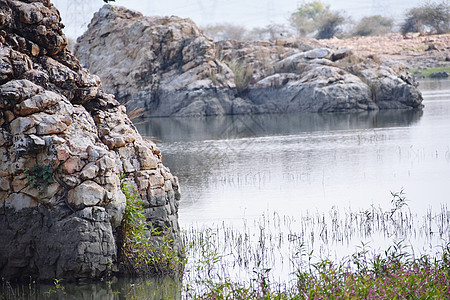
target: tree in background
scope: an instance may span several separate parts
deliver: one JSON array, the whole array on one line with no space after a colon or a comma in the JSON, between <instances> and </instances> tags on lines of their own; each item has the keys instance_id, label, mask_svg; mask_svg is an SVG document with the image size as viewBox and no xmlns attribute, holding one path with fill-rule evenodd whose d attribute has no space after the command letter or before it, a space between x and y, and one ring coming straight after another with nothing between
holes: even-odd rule
<instances>
[{"instance_id":1,"label":"tree in background","mask_svg":"<svg viewBox=\"0 0 450 300\"><path fill-rule=\"evenodd\" d=\"M373 15L375 16L364 17L360 20L353 31L353 35L358 36L368 36L381 35L386 34L392 31L394 24L394 19L381 16L382 15Z\"/></svg>"},{"instance_id":2,"label":"tree in background","mask_svg":"<svg viewBox=\"0 0 450 300\"><path fill-rule=\"evenodd\" d=\"M247 38L250 40L274 40L291 36L292 35L290 31L285 25L281 24L271 24L264 27L256 27L254 28L248 33Z\"/></svg>"},{"instance_id":3,"label":"tree in background","mask_svg":"<svg viewBox=\"0 0 450 300\"><path fill-rule=\"evenodd\" d=\"M346 19L340 12L331 11L329 6L320 1L314 1L301 4L290 16L289 21L292 27L294 27L298 35L302 37L315 33L316 38L322 39L326 38L330 38L341 33L342 31L341 26L345 23Z\"/></svg>"},{"instance_id":4,"label":"tree in background","mask_svg":"<svg viewBox=\"0 0 450 300\"><path fill-rule=\"evenodd\" d=\"M222 24L209 25L201 28L207 36L213 38L214 41L229 40L246 40L247 30L244 26L236 25L228 23L220 23Z\"/></svg>"},{"instance_id":5,"label":"tree in background","mask_svg":"<svg viewBox=\"0 0 450 300\"><path fill-rule=\"evenodd\" d=\"M313 1L315 2L304 3L297 8L297 10L292 13L289 19L291 26L295 28L298 35L303 37L315 31L317 27L317 21L322 14L329 10L329 6L325 6L322 2L318 1Z\"/></svg>"},{"instance_id":6,"label":"tree in background","mask_svg":"<svg viewBox=\"0 0 450 300\"><path fill-rule=\"evenodd\" d=\"M420 32L433 31L439 34L445 33L450 31L450 5L448 0L445 0L441 2L428 2L424 4L419 7L413 8L407 11L406 18L404 22L401 26L401 31L404 35L409 32Z\"/></svg>"},{"instance_id":7,"label":"tree in background","mask_svg":"<svg viewBox=\"0 0 450 300\"><path fill-rule=\"evenodd\" d=\"M334 12L330 11L320 17L316 34L316 38L321 39L328 39L339 35L343 33L342 26L346 21L346 17L339 12L334 11Z\"/></svg>"}]
</instances>

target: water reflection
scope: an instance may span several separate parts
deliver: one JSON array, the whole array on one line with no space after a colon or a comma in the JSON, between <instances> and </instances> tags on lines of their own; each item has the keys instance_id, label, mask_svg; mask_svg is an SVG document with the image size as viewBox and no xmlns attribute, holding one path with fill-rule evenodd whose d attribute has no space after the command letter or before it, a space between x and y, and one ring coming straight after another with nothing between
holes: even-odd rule
<instances>
[{"instance_id":1,"label":"water reflection","mask_svg":"<svg viewBox=\"0 0 450 300\"><path fill-rule=\"evenodd\" d=\"M2 282L0 286L0 298L5 300L28 299L103 299L113 300L128 299L154 299L158 300L169 299L181 299L182 285L180 280L169 277L163 277L159 278L123 278L119 279L115 278L101 282L80 284L66 283L62 279L56 284L38 284L31 282L27 285L12 285L6 282Z\"/></svg>"},{"instance_id":2,"label":"water reflection","mask_svg":"<svg viewBox=\"0 0 450 300\"><path fill-rule=\"evenodd\" d=\"M450 194L446 181L450 176L450 153L448 140L450 105L450 80L421 82L425 100L425 110L397 110L356 113L300 114L286 114L208 117L204 118L162 118L143 120L137 126L142 134L156 138L163 154L163 161L179 177L184 194L180 206L180 224L187 225L194 221L206 224L223 220L235 221L259 216L268 209L292 215L307 209L328 211L333 205L347 205L364 208L372 204L385 206L390 204L390 192L405 188L413 210L423 211L432 203L440 204L443 195Z\"/></svg>"},{"instance_id":3,"label":"water reflection","mask_svg":"<svg viewBox=\"0 0 450 300\"><path fill-rule=\"evenodd\" d=\"M409 126L418 121L423 114L423 110L405 110L395 111L390 110L386 111L375 111L352 113L320 113L286 114L247 115L227 116L217 116L190 118L142 118L135 121L137 128L142 135L153 137L160 142L194 141L212 139L229 139L281 135L290 135L305 132L337 130L364 129L404 126Z\"/></svg>"}]
</instances>

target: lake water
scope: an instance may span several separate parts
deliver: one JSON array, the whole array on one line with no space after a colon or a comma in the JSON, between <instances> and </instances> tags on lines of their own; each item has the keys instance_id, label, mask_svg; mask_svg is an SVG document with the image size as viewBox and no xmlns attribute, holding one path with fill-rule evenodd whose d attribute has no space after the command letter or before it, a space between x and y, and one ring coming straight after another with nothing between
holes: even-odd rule
<instances>
[{"instance_id":1,"label":"lake water","mask_svg":"<svg viewBox=\"0 0 450 300\"><path fill-rule=\"evenodd\" d=\"M276 211L280 214L295 216L306 210L328 210L333 206L350 207L356 210L366 208L373 204L386 207L391 201L390 191L397 192L403 188L410 208L413 212L422 212L431 207L436 207L450 201L450 80L420 81L425 107L422 111L384 111L364 113L263 115L249 116L231 116L200 118L155 118L137 126L141 134L153 137L163 153L163 161L180 180L182 191L179 213L179 220L182 227L195 223L210 225L224 220L231 223L246 219L256 218L266 211Z\"/></svg>"},{"instance_id":2,"label":"lake water","mask_svg":"<svg viewBox=\"0 0 450 300\"><path fill-rule=\"evenodd\" d=\"M395 243L402 242L416 253L430 254L450 240L448 204L450 199L450 80L422 80L420 84L425 107L422 111L387 111L352 113L248 115L193 118L156 118L144 120L137 126L142 135L153 137L163 153L163 161L179 179L182 190L182 198L179 209L179 223L185 231L201 232L208 228L215 228L210 235L215 244L220 244L217 250L227 258L221 263L230 267L226 276L248 280L259 262L271 269L276 280L287 280L298 265L297 257L290 257L287 266L284 253L291 252L297 241L308 252L313 250L317 257L328 257L339 260L349 256L363 243L367 243L374 251L383 251ZM393 206L391 193L401 192L406 199L408 216L394 224L384 224L377 229L364 227L362 218L364 211L371 211L373 215L385 215ZM249 264L245 272L234 263L245 254L229 247L223 232L228 230L248 240L247 247L252 254L244 264ZM273 243L263 246L273 252L268 254L261 250L262 240ZM430 224L438 220L440 224Z\"/></svg>"}]
</instances>

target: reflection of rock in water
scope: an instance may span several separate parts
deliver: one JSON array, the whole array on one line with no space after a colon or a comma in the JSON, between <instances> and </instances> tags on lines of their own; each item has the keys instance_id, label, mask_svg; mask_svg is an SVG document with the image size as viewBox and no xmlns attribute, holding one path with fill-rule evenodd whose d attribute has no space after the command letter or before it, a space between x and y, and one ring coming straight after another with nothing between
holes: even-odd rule
<instances>
[{"instance_id":1,"label":"reflection of rock in water","mask_svg":"<svg viewBox=\"0 0 450 300\"><path fill-rule=\"evenodd\" d=\"M384 110L375 113L375 114L372 118L373 121L372 126L374 128L381 128L395 126L399 126L403 127L405 126L409 126L419 121L423 114L423 110L410 110L392 111Z\"/></svg>"},{"instance_id":2,"label":"reflection of rock in water","mask_svg":"<svg viewBox=\"0 0 450 300\"><path fill-rule=\"evenodd\" d=\"M423 110L381 110L377 111L345 113L314 113L292 114L269 114L251 115L217 116L194 118L148 118L138 120L136 126L142 135L154 137L164 142L211 139L231 139L271 135L280 135L319 131L379 128L394 126L408 126L418 121L423 114Z\"/></svg>"}]
</instances>

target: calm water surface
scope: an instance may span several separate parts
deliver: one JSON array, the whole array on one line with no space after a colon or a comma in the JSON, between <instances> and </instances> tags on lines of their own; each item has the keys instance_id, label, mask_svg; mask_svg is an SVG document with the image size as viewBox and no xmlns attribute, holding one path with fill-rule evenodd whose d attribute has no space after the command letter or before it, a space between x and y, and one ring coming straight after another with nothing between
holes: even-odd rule
<instances>
[{"instance_id":1,"label":"calm water surface","mask_svg":"<svg viewBox=\"0 0 450 300\"><path fill-rule=\"evenodd\" d=\"M182 198L179 210L180 225L185 227L195 223L209 226L224 221L238 225L243 219L251 220L273 210L282 215L299 216L306 211L328 211L332 206L349 207L354 210L365 209L371 205L389 207L391 199L390 192L397 192L404 188L411 211L420 213L450 201L450 80L423 81L419 84L424 95L424 111L385 111L364 113L264 115L250 116L232 116L201 118L165 118L151 119L137 127L141 134L154 137L163 154L163 161L179 178L182 189Z\"/></svg>"}]
</instances>

